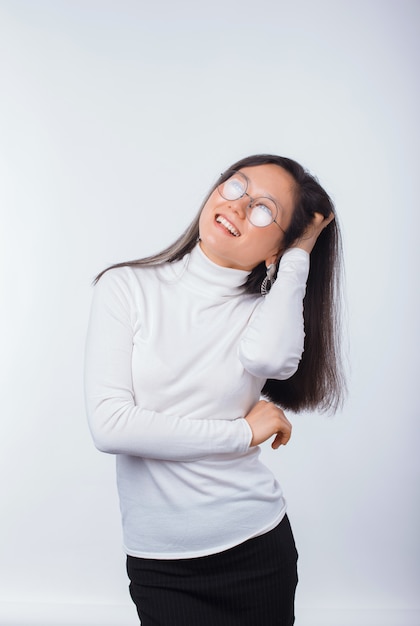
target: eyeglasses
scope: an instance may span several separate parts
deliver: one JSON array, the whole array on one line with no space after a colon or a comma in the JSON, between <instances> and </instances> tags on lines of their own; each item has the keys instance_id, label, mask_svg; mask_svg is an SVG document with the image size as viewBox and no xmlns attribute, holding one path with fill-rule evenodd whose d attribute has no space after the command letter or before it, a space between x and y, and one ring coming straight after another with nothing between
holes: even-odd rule
<instances>
[{"instance_id":1,"label":"eyeglasses","mask_svg":"<svg viewBox=\"0 0 420 626\"><path fill-rule=\"evenodd\" d=\"M254 226L261 228L267 227L274 222L284 232L280 225L276 220L278 212L278 207L273 199L265 197L252 198L247 192L249 181L247 177L241 172L238 171L233 173L230 178L218 185L217 189L222 198L226 200L238 200L246 195L250 201L246 208L246 215L250 223Z\"/></svg>"}]
</instances>

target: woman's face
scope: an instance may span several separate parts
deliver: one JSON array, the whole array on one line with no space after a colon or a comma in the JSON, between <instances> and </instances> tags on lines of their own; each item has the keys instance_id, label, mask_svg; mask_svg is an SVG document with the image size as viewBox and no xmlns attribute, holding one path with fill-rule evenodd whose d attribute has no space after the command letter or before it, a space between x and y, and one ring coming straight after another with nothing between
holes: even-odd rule
<instances>
[{"instance_id":1,"label":"woman's face","mask_svg":"<svg viewBox=\"0 0 420 626\"><path fill-rule=\"evenodd\" d=\"M276 261L281 253L284 234L290 223L294 207L294 194L296 184L292 176L280 166L273 164L265 164L244 168L240 170L248 179L247 195L235 200L225 200L216 188L204 206L199 221L199 232L201 248L208 258L221 266L250 271L264 260L267 265ZM253 198L262 197L272 198L278 206L276 221L265 227L254 226L247 218L246 209L250 202L249 195Z\"/></svg>"}]
</instances>

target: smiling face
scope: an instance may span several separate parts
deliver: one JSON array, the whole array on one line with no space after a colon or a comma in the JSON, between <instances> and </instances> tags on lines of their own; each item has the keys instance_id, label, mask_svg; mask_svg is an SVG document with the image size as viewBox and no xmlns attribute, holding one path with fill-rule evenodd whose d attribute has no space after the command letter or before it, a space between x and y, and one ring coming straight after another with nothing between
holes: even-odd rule
<instances>
[{"instance_id":1,"label":"smiling face","mask_svg":"<svg viewBox=\"0 0 420 626\"><path fill-rule=\"evenodd\" d=\"M235 200L225 200L215 188L203 208L199 223L200 246L208 258L221 266L250 271L263 261L268 265L277 261L282 249L284 233L290 223L294 207L294 196L296 184L292 176L280 166L273 164L265 164L246 168L240 170L248 179L247 195ZM278 206L276 221L265 227L254 226L247 218L246 209L250 202L249 195L253 198L262 197L272 198Z\"/></svg>"}]
</instances>

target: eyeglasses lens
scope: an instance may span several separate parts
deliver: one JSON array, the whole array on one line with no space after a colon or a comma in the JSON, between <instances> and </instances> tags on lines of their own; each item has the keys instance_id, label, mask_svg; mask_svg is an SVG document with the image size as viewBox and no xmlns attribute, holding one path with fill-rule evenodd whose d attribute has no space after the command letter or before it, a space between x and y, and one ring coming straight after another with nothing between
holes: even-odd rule
<instances>
[{"instance_id":1,"label":"eyeglasses lens","mask_svg":"<svg viewBox=\"0 0 420 626\"><path fill-rule=\"evenodd\" d=\"M274 215L271 209L267 205L266 199L264 199L264 204L258 202L257 204L253 203L248 207L247 211L247 215L249 220L254 226L261 227L265 227L271 224L275 220Z\"/></svg>"},{"instance_id":2,"label":"eyeglasses lens","mask_svg":"<svg viewBox=\"0 0 420 626\"><path fill-rule=\"evenodd\" d=\"M235 200L241 198L246 192L247 186L246 181L238 177L232 177L226 181L221 185L219 189L222 196L226 199L231 200Z\"/></svg>"}]
</instances>

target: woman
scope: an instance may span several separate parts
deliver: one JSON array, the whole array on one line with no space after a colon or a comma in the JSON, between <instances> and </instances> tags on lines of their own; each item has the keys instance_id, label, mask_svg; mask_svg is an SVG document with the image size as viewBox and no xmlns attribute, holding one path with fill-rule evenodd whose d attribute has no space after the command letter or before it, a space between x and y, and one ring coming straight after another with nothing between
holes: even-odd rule
<instances>
[{"instance_id":1,"label":"woman","mask_svg":"<svg viewBox=\"0 0 420 626\"><path fill-rule=\"evenodd\" d=\"M89 423L95 443L100 450L117 455L117 477L131 595L143 626L245 626L257 624L289 626L294 623L297 554L281 488L272 473L259 460L259 445L271 438L274 450L289 440L292 428L282 409L335 409L341 401L343 387L339 358L336 307L341 242L332 202L317 181L293 160L272 155L257 155L241 160L225 171L211 190L192 225L172 246L155 256L114 266L98 275L88 335L86 359L86 392Z\"/></svg>"}]
</instances>

